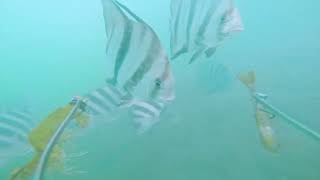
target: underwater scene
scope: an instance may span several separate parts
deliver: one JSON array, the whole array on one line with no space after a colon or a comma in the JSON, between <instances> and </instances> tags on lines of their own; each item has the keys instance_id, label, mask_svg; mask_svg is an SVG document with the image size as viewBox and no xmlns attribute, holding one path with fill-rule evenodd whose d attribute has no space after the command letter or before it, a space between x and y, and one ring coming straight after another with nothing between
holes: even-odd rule
<instances>
[{"instance_id":1,"label":"underwater scene","mask_svg":"<svg viewBox=\"0 0 320 180\"><path fill-rule=\"evenodd\" d=\"M128 180L272 180L320 180L320 77L319 73L320 61L320 26L318 6L320 2L289 0L277 1L217 0L30 0L0 0L0 180Z\"/></svg>"}]
</instances>

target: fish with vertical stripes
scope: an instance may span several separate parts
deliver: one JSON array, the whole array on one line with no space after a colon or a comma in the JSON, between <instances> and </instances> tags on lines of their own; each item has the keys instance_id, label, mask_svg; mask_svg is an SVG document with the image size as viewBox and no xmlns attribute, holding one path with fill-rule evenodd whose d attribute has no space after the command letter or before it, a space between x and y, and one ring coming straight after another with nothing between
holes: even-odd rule
<instances>
[{"instance_id":1,"label":"fish with vertical stripes","mask_svg":"<svg viewBox=\"0 0 320 180\"><path fill-rule=\"evenodd\" d=\"M86 105L86 111L90 114L92 118L99 119L104 119L107 121L111 120L115 117L110 117L110 115L114 112L115 112L120 108L124 94L123 92L113 85L109 84L108 84L103 87L95 90L89 93L85 96L87 100Z\"/></svg>"},{"instance_id":2,"label":"fish with vertical stripes","mask_svg":"<svg viewBox=\"0 0 320 180\"><path fill-rule=\"evenodd\" d=\"M18 156L22 156L31 151L31 147L28 142L28 135L35 126L36 124L33 117L32 113L26 110L17 110L13 111L4 111L0 112L0 166L4 165L10 158L13 158Z\"/></svg>"},{"instance_id":3,"label":"fish with vertical stripes","mask_svg":"<svg viewBox=\"0 0 320 180\"><path fill-rule=\"evenodd\" d=\"M172 59L177 58L183 54L190 54L189 64L191 63L203 55L208 58L212 56L215 52L217 47L220 46L225 38L237 32L243 31L243 24L238 10L234 5L233 0L171 0L171 55Z\"/></svg>"},{"instance_id":4,"label":"fish with vertical stripes","mask_svg":"<svg viewBox=\"0 0 320 180\"><path fill-rule=\"evenodd\" d=\"M169 101L173 100L175 96L173 87L174 85L174 81L170 65L167 54L161 43L161 42L155 31L145 22L124 5L114 0L102 0L107 40L107 46L106 50L108 67L112 68L106 72L111 72L111 78L107 79L108 83L118 87L119 89L124 90L127 96L137 96L137 94L141 94L146 95L142 98L151 98L157 100L165 100ZM151 87L149 92L143 93L137 93L137 91L145 90L145 86ZM138 90L140 85L143 87Z\"/></svg>"},{"instance_id":5,"label":"fish with vertical stripes","mask_svg":"<svg viewBox=\"0 0 320 180\"><path fill-rule=\"evenodd\" d=\"M159 122L160 118L163 113L169 102L165 100L151 100L153 99L146 100L137 98L133 98L130 104L126 105L122 104L122 100L124 92L110 84L107 84L105 87L97 89L86 95L87 102L86 103L86 109L93 119L100 120L107 122L114 120L116 116L120 109L125 109L129 111L132 116L133 120L138 126L138 132L142 133L148 130L155 124Z\"/></svg>"}]
</instances>

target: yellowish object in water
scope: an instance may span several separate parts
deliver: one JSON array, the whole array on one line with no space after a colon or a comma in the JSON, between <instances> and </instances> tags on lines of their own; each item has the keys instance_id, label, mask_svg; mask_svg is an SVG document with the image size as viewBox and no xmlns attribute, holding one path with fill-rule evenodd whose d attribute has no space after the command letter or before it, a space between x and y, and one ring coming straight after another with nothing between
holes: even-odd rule
<instances>
[{"instance_id":1,"label":"yellowish object in water","mask_svg":"<svg viewBox=\"0 0 320 180\"><path fill-rule=\"evenodd\" d=\"M262 105L253 98L254 102L253 103L255 107L255 115L256 123L260 137L262 143L264 147L268 150L272 152L277 152L279 148L279 145L276 140L275 136L275 132L273 128L272 127L271 120L273 115L269 112L266 111ZM238 75L238 79L249 89L253 96L255 95L255 88L256 76L255 71L250 71L245 73Z\"/></svg>"},{"instance_id":2,"label":"yellowish object in water","mask_svg":"<svg viewBox=\"0 0 320 180\"><path fill-rule=\"evenodd\" d=\"M275 137L275 133L272 127L271 123L272 115L268 112L265 111L261 105L257 104L255 116L256 120L256 122L260 137L262 143L266 149L272 152L277 152L279 148L279 145Z\"/></svg>"},{"instance_id":3,"label":"yellowish object in water","mask_svg":"<svg viewBox=\"0 0 320 180\"><path fill-rule=\"evenodd\" d=\"M246 86L251 90L254 90L255 88L256 76L255 71L250 71L243 74L239 74L238 76L238 79Z\"/></svg>"},{"instance_id":4,"label":"yellowish object in water","mask_svg":"<svg viewBox=\"0 0 320 180\"><path fill-rule=\"evenodd\" d=\"M29 142L32 146L35 151L35 155L31 161L28 164L21 168L14 170L9 179L12 180L24 180L31 176L34 172L37 167L40 158L48 143L60 125L68 115L75 105L69 104L64 107L58 109L52 113L46 118L34 129L31 132L28 136ZM66 141L66 138L62 138L60 142L54 147L53 151L50 155L49 164L50 167L54 167L58 169L63 169L63 165L62 161L64 152L61 146L62 141ZM75 119L79 126L83 128L88 126L89 118L84 112L79 112L75 115Z\"/></svg>"}]
</instances>

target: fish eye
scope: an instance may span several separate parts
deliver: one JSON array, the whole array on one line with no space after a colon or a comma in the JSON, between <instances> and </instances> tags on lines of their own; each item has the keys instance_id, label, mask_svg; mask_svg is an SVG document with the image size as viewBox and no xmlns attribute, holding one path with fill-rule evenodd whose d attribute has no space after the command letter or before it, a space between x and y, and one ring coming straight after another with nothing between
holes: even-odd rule
<instances>
[{"instance_id":1,"label":"fish eye","mask_svg":"<svg viewBox=\"0 0 320 180\"><path fill-rule=\"evenodd\" d=\"M161 87L161 80L160 79L156 79L155 82L155 84L157 87Z\"/></svg>"}]
</instances>

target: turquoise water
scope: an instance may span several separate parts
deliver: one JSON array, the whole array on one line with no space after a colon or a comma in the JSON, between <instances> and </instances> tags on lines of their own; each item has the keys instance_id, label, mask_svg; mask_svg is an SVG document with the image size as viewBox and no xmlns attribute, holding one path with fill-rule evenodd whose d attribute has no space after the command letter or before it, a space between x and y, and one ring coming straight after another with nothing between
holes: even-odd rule
<instances>
[{"instance_id":1,"label":"turquoise water","mask_svg":"<svg viewBox=\"0 0 320 180\"><path fill-rule=\"evenodd\" d=\"M320 106L320 77L318 72L320 43L318 39L320 30L320 21L316 20L320 13L316 8L319 3L310 0L304 1L238 1L236 3L241 12L245 27L245 31L229 39L210 60L203 60L189 66L181 61L172 62L176 83L176 98L169 111L169 115L145 134L138 136L131 121L123 117L111 123L92 122L92 126L66 145L71 152L88 152L88 155L73 161L72 165L88 173L69 176L58 173L51 174L47 179L141 179L156 180L171 179L175 180L186 179L219 179L228 180L239 179L262 180L299 180L303 179L314 180L320 179L320 158L319 154L320 144L279 120L274 123L277 130L277 137L280 143L280 151L276 154L268 152L261 146L254 119L250 97L246 89L236 80L230 82L230 86L222 91L208 94L206 89L216 82L202 76L206 65L213 61L221 62L237 73L253 69L257 72L257 90L268 94L273 104L313 129L320 132L320 124L318 110ZM105 76L105 52L106 40L100 0L88 1L63 0L49 1L32 0L28 1L14 0L0 0L0 107L29 106L40 119L57 107L65 105L74 95L82 95L104 84ZM144 0L122 0L126 5L153 27L160 37L169 52L169 0L148 1ZM0 168L0 179L5 179L12 169L26 162L21 159Z\"/></svg>"}]
</instances>

